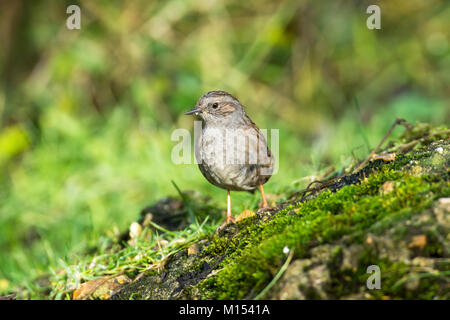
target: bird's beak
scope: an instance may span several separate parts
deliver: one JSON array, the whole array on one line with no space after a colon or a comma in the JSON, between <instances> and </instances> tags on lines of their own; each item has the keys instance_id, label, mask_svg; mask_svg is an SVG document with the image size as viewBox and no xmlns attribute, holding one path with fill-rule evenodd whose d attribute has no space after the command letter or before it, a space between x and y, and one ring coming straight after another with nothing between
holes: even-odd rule
<instances>
[{"instance_id":1,"label":"bird's beak","mask_svg":"<svg viewBox=\"0 0 450 320\"><path fill-rule=\"evenodd\" d=\"M193 114L198 115L203 112L202 111L202 110L196 106L197 107L195 107L192 109L186 112L185 115L191 115Z\"/></svg>"}]
</instances>

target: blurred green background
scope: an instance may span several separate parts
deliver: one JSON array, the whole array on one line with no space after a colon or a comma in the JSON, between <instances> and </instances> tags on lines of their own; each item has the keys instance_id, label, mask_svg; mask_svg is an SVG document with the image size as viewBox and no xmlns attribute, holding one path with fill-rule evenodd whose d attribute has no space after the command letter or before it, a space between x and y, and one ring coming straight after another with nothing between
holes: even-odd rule
<instances>
[{"instance_id":1,"label":"blurred green background","mask_svg":"<svg viewBox=\"0 0 450 320\"><path fill-rule=\"evenodd\" d=\"M175 143L169 139L174 128L193 129L193 119L183 115L203 93L216 89L226 90L238 97L253 120L262 128L280 129L279 172L266 185L266 192L276 194L287 188L301 188L333 164L336 170L364 157L381 139L397 116L412 122L419 121L449 125L450 59L449 51L450 3L444 0L368 1L169 0L165 1L16 1L0 1L0 293L59 266L62 261L94 244L104 235L124 230L138 217L140 209L167 195L176 195L171 179L183 190L194 189L213 198L219 207L225 208L225 192L210 185L202 176L196 165L176 165L171 162L171 151ZM68 30L66 9L71 3L81 6L81 30ZM245 193L233 193L233 209L235 213L256 204L258 197ZM372 3L381 7L381 30L368 30L366 9ZM403 130L397 129L393 134L398 136Z\"/></svg>"}]
</instances>

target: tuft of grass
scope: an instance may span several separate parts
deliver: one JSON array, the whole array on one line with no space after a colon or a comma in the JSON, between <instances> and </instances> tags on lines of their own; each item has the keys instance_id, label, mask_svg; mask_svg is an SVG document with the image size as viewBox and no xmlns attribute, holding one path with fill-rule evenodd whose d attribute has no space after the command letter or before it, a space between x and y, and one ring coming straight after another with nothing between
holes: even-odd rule
<instances>
[{"instance_id":1,"label":"tuft of grass","mask_svg":"<svg viewBox=\"0 0 450 320\"><path fill-rule=\"evenodd\" d=\"M143 272L156 272L160 270L166 258L187 247L193 243L202 239L212 232L218 226L208 224L208 217L200 224L190 224L186 229L179 231L169 231L151 221L152 228L145 228L139 237L128 243L120 244L113 238L102 238L102 245L94 253L83 256L72 257L71 261L78 261L72 265L60 258L59 262L59 268L51 268L51 274L47 276L44 287L35 281L26 282L24 287L19 293L19 298L28 299L70 299L72 291L78 287L80 283L104 276L121 274L125 274L132 278Z\"/></svg>"}]
</instances>

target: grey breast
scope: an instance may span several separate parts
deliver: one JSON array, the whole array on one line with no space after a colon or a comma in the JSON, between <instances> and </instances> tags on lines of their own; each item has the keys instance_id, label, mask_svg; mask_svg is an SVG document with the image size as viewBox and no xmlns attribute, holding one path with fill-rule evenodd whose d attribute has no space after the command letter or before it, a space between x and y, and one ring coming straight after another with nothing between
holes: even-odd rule
<instances>
[{"instance_id":1,"label":"grey breast","mask_svg":"<svg viewBox=\"0 0 450 320\"><path fill-rule=\"evenodd\" d=\"M258 185L263 184L270 178L273 170L274 161L273 156L267 146L265 138L257 127L246 127L246 129L218 127L204 127L202 131L202 135L196 144L197 153L200 157L199 167L202 173L209 182L221 188L232 190L245 191L251 191L257 188Z\"/></svg>"}]
</instances>

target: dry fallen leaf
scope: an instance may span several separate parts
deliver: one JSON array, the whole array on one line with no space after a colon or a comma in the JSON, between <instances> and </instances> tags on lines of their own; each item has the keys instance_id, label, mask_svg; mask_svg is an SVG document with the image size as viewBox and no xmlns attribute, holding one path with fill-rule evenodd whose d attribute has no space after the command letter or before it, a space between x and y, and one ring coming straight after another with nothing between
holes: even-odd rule
<instances>
[{"instance_id":1,"label":"dry fallen leaf","mask_svg":"<svg viewBox=\"0 0 450 320\"><path fill-rule=\"evenodd\" d=\"M391 193L394 189L394 182L390 181L386 181L380 188L382 194L386 194Z\"/></svg>"},{"instance_id":2,"label":"dry fallen leaf","mask_svg":"<svg viewBox=\"0 0 450 320\"><path fill-rule=\"evenodd\" d=\"M237 222L242 220L256 215L253 211L247 209L243 211L238 215L238 216L235 221Z\"/></svg>"},{"instance_id":3,"label":"dry fallen leaf","mask_svg":"<svg viewBox=\"0 0 450 320\"><path fill-rule=\"evenodd\" d=\"M386 154L376 154L371 157L371 159L372 161L377 160L382 160L387 162L394 161L396 156L396 154L394 153L390 153Z\"/></svg>"},{"instance_id":4,"label":"dry fallen leaf","mask_svg":"<svg viewBox=\"0 0 450 320\"><path fill-rule=\"evenodd\" d=\"M199 245L196 243L192 244L188 249L188 256L198 254L199 252Z\"/></svg>"},{"instance_id":5,"label":"dry fallen leaf","mask_svg":"<svg viewBox=\"0 0 450 320\"><path fill-rule=\"evenodd\" d=\"M426 235L419 235L413 237L411 243L409 243L408 247L411 248L416 247L420 247L418 248L423 249L425 246L427 242L427 240Z\"/></svg>"},{"instance_id":6,"label":"dry fallen leaf","mask_svg":"<svg viewBox=\"0 0 450 320\"><path fill-rule=\"evenodd\" d=\"M119 275L115 276L109 276L96 279L82 283L78 289L73 292L73 299L77 300L98 299L105 300L109 298L114 294L120 290L123 286L132 281L125 275Z\"/></svg>"},{"instance_id":7,"label":"dry fallen leaf","mask_svg":"<svg viewBox=\"0 0 450 320\"><path fill-rule=\"evenodd\" d=\"M133 222L130 226L129 231L129 235L131 239L135 239L139 237L139 236L142 232L142 227L139 223L135 222Z\"/></svg>"}]
</instances>

